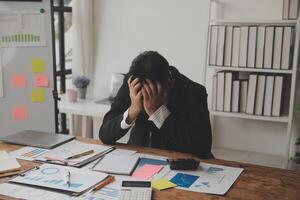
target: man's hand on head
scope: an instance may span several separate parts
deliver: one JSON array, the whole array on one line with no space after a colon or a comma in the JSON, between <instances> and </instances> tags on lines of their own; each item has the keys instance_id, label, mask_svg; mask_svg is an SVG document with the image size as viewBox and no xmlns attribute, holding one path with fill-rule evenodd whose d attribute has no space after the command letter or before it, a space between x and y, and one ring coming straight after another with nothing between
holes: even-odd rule
<instances>
[{"instance_id":1,"label":"man's hand on head","mask_svg":"<svg viewBox=\"0 0 300 200\"><path fill-rule=\"evenodd\" d=\"M150 116L159 108L162 106L160 105L166 104L167 96L167 92L162 88L161 84L157 83L155 84L151 82L151 81L147 79L145 84L144 82L142 86L143 104L146 113Z\"/></svg>"},{"instance_id":2,"label":"man's hand on head","mask_svg":"<svg viewBox=\"0 0 300 200\"><path fill-rule=\"evenodd\" d=\"M142 111L143 107L142 98L142 90L141 92L142 85L139 81L139 78L132 79L134 78L131 75L127 82L128 84L131 102L131 104L128 110L128 116L126 120L126 123L130 124L137 118L138 114Z\"/></svg>"}]
</instances>

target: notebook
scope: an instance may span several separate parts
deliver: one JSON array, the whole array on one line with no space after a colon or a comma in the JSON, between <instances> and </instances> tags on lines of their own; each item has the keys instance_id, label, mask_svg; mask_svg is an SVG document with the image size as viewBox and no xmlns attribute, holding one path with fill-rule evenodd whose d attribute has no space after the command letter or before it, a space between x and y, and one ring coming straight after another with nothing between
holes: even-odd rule
<instances>
[{"instance_id":1,"label":"notebook","mask_svg":"<svg viewBox=\"0 0 300 200\"><path fill-rule=\"evenodd\" d=\"M107 154L109 155L106 155L101 159L95 165L92 169L95 171L105 172L107 173L114 174L127 175L131 175L134 170L136 167L139 161L139 157L135 155L126 155L128 156L122 155L113 155Z\"/></svg>"},{"instance_id":2,"label":"notebook","mask_svg":"<svg viewBox=\"0 0 300 200\"><path fill-rule=\"evenodd\" d=\"M21 167L17 160L9 155L6 151L0 151L0 173L5 173L7 172L16 171L21 169Z\"/></svg>"},{"instance_id":3,"label":"notebook","mask_svg":"<svg viewBox=\"0 0 300 200\"><path fill-rule=\"evenodd\" d=\"M20 132L4 137L0 138L1 141L9 143L24 145L29 146L44 148L49 149L53 148L69 141L74 139L75 137L74 136L59 134L50 133L37 131L30 130L26 130L21 132Z\"/></svg>"}]
</instances>

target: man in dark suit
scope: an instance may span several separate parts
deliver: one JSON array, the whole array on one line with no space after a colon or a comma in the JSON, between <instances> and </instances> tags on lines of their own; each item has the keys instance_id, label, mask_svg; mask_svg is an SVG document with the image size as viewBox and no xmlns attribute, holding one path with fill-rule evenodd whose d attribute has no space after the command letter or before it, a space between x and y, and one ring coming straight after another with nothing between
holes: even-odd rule
<instances>
[{"instance_id":1,"label":"man in dark suit","mask_svg":"<svg viewBox=\"0 0 300 200\"><path fill-rule=\"evenodd\" d=\"M105 116L99 133L99 137L103 143L110 144L114 143L128 132L131 127L132 127L128 144L153 147L183 152L191 153L202 158L212 158L211 147L212 138L211 133L211 127L209 117L209 112L207 106L207 95L205 87L192 81L183 75L174 67L170 66L165 58L158 53L153 51L146 51L137 56L133 61L121 87L111 106L110 110Z\"/></svg>"}]
</instances>

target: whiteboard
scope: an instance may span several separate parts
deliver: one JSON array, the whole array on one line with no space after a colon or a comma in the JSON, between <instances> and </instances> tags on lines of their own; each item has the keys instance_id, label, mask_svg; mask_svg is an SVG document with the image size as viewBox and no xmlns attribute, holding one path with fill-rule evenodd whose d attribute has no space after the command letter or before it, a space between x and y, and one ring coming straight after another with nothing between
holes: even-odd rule
<instances>
[{"instance_id":1,"label":"whiteboard","mask_svg":"<svg viewBox=\"0 0 300 200\"><path fill-rule=\"evenodd\" d=\"M55 113L54 100L52 96L52 91L54 87L53 56L52 30L51 19L51 1L44 0L40 2L0 1L0 114L0 137L28 129L49 132L55 132ZM36 67L32 70L32 64ZM12 33L13 29L16 32Z\"/></svg>"}]
</instances>

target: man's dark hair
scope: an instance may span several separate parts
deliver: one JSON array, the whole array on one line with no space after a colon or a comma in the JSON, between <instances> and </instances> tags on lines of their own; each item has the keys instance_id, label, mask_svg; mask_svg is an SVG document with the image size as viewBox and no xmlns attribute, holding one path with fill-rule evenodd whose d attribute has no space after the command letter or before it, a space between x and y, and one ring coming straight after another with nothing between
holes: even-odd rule
<instances>
[{"instance_id":1,"label":"man's dark hair","mask_svg":"<svg viewBox=\"0 0 300 200\"><path fill-rule=\"evenodd\" d=\"M153 82L155 83L159 83L163 85L166 85L170 76L169 71L169 64L167 60L161 55L158 52L154 51L145 51L137 56L132 62L129 72L129 76L133 75L131 76L137 77L141 79L141 81L148 79Z\"/></svg>"}]
</instances>

